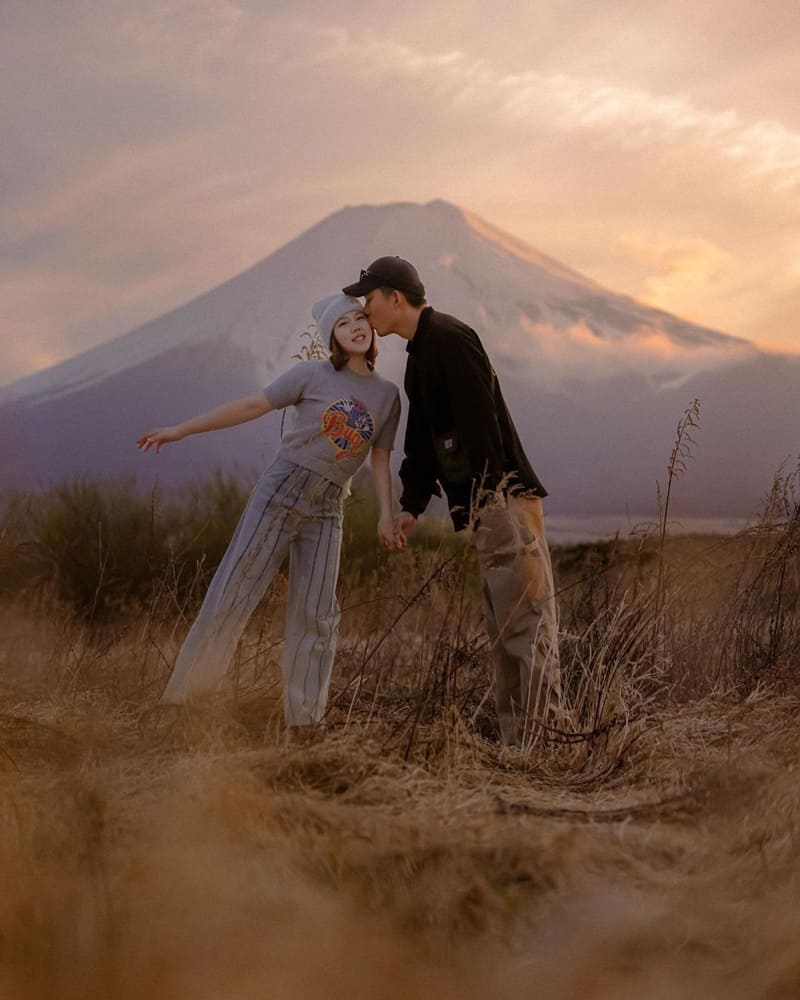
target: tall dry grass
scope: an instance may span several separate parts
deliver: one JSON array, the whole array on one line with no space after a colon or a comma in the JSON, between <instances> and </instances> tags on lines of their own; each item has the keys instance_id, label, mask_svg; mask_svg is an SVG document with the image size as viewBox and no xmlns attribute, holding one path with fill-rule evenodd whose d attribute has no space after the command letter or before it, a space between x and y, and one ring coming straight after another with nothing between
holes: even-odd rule
<instances>
[{"instance_id":1,"label":"tall dry grass","mask_svg":"<svg viewBox=\"0 0 800 1000\"><path fill-rule=\"evenodd\" d=\"M32 532L19 498L10 506L0 544L6 598L0 607L0 996L25 1000L47 997L456 997L460 998L793 997L800 992L797 739L798 661L798 477L781 473L753 527L730 538L668 537L659 524L635 536L556 550L564 671L564 719L527 753L498 745L479 585L471 551L452 536L431 531L400 557L381 554L371 543L373 515L364 497L354 497L341 595L344 612L326 739L309 747L286 746L281 725L278 673L285 581L278 578L251 625L219 701L190 713L153 708L200 595L211 561L185 554L178 527L162 502L144 497L136 548L148 552L152 573L133 593L121 588L124 551L111 552L102 499L92 492L40 499L45 524L73 509L70 530L105 538L91 585L79 592L62 586L74 558L58 569L54 536ZM75 495L90 497L95 526L75 515Z\"/></svg>"}]
</instances>

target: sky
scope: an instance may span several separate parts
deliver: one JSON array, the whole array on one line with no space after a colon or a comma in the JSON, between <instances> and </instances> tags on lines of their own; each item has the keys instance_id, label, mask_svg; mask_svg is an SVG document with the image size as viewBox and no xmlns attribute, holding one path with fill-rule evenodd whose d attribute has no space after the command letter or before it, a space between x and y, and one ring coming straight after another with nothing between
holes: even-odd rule
<instances>
[{"instance_id":1,"label":"sky","mask_svg":"<svg viewBox=\"0 0 800 1000\"><path fill-rule=\"evenodd\" d=\"M110 339L239 273L344 205L448 199L612 289L773 350L800 353L800 3L790 0L563 0L460 2L313 0L0 0L0 123L3 139L0 161L0 386Z\"/></svg>"}]
</instances>

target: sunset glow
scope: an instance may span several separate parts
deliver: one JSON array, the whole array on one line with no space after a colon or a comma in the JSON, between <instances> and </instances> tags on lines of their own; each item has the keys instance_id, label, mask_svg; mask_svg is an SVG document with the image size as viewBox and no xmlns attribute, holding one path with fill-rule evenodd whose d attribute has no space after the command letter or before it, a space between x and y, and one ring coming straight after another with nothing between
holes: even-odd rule
<instances>
[{"instance_id":1,"label":"sunset glow","mask_svg":"<svg viewBox=\"0 0 800 1000\"><path fill-rule=\"evenodd\" d=\"M541 255L613 290L772 350L800 352L800 105L795 97L800 50L800 8L791 0L756 5L709 0L690 8L675 0L643 5L621 0L594 7L575 0L536 4L392 4L378 0L365 20L362 4L256 4L243 0L148 0L135 4L89 0L78 5L16 4L5 11L2 50L4 178L0 193L4 222L0 290L4 303L0 385L109 339L237 274L343 205L448 199L512 235L509 252Z\"/></svg>"}]
</instances>

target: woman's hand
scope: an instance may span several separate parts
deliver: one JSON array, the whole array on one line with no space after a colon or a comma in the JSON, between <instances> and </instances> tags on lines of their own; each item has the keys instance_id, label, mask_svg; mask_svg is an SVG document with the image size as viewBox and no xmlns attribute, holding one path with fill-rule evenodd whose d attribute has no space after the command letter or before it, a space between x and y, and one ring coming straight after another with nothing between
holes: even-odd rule
<instances>
[{"instance_id":1,"label":"woman's hand","mask_svg":"<svg viewBox=\"0 0 800 1000\"><path fill-rule=\"evenodd\" d=\"M405 538L397 529L396 521L392 513L392 489L389 460L391 451L383 448L373 447L371 454L371 468L374 488L378 502L379 515L378 524L378 536L381 543L386 549L395 550L405 548Z\"/></svg>"},{"instance_id":2,"label":"woman's hand","mask_svg":"<svg viewBox=\"0 0 800 1000\"><path fill-rule=\"evenodd\" d=\"M154 430L136 440L137 447L146 453L154 444L158 453L162 445L175 442L192 435L234 426L254 419L271 411L273 407L263 393L259 393L226 403L177 425Z\"/></svg>"},{"instance_id":3,"label":"woman's hand","mask_svg":"<svg viewBox=\"0 0 800 1000\"><path fill-rule=\"evenodd\" d=\"M152 446L156 446L156 451L158 454L164 444L177 442L182 439L184 435L177 426L172 426L154 430L140 437L136 442L137 447L143 452L147 452Z\"/></svg>"}]
</instances>

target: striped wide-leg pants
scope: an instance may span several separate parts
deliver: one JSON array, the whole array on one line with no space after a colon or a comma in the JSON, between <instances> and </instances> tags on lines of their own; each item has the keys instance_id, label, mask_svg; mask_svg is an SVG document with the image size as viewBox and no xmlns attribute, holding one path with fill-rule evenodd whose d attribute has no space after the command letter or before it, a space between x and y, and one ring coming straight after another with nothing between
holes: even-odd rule
<instances>
[{"instance_id":1,"label":"striped wide-leg pants","mask_svg":"<svg viewBox=\"0 0 800 1000\"><path fill-rule=\"evenodd\" d=\"M284 707L286 725L301 726L317 723L325 712L340 615L335 590L338 575L341 539L343 488L315 473L280 458L265 471L253 491L226 552L212 580L199 613L182 646L161 702L180 704L215 690L225 675L249 619L288 554L289 558L289 585L282 670Z\"/></svg>"}]
</instances>

